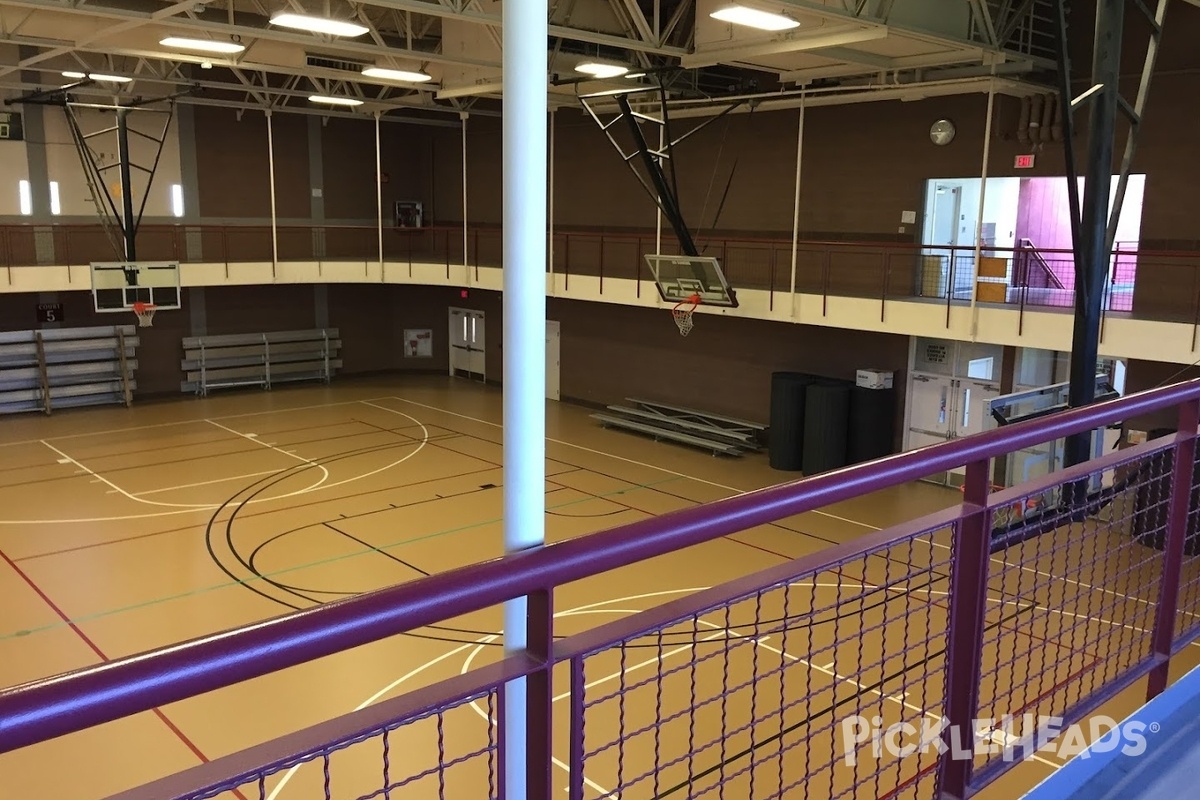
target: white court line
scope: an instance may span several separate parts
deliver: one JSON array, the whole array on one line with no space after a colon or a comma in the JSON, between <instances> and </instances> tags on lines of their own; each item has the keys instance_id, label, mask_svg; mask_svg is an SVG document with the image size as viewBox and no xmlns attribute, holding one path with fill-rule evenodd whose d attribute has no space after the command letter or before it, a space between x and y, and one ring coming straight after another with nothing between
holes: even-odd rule
<instances>
[{"instance_id":1,"label":"white court line","mask_svg":"<svg viewBox=\"0 0 1200 800\"><path fill-rule=\"evenodd\" d=\"M572 443L547 437L547 441L648 468L733 492L737 495L747 494L754 490L743 490L655 465L608 453ZM1019 566L1021 570L1067 582L1088 589L1113 595L1137 602L1150 604L1150 602L1067 578L1060 578L1028 566ZM500 424L459 413L441 409L397 396L388 398L495 427L503 428ZM881 531L883 528L837 515L818 509L814 509L808 512L846 523L856 525L874 531ZM929 546L949 550L950 546L922 539L911 539ZM998 557L991 557L991 562L1014 567Z\"/></svg>"},{"instance_id":2,"label":"white court line","mask_svg":"<svg viewBox=\"0 0 1200 800\"><path fill-rule=\"evenodd\" d=\"M481 647L499 638L500 634L493 634L481 638L472 643L466 643L420 665L376 692L357 706L354 710L359 711L373 704L399 686L428 669L449 658L472 647ZM580 612L609 603L643 599L677 594L696 593L709 587L694 587L684 589L668 590L596 602L575 608L570 611ZM266 800L275 800L302 765L293 766L285 773ZM565 614L561 611L557 616Z\"/></svg>"},{"instance_id":3,"label":"white court line","mask_svg":"<svg viewBox=\"0 0 1200 800\"><path fill-rule=\"evenodd\" d=\"M360 711L376 702L397 687L428 669L457 654L472 647L474 643L466 643L422 664L389 684L358 705L353 711ZM281 778L267 798L267 800L277 800L278 796L287 785L298 770L305 765L299 764L290 768ZM476 641L486 643L499 637L490 635Z\"/></svg>"},{"instance_id":4,"label":"white court line","mask_svg":"<svg viewBox=\"0 0 1200 800\"><path fill-rule=\"evenodd\" d=\"M225 482L273 474L279 472L279 470L266 470L259 472L230 476L191 483L136 492L132 494L139 496L191 488Z\"/></svg>"},{"instance_id":5,"label":"white court line","mask_svg":"<svg viewBox=\"0 0 1200 800\"><path fill-rule=\"evenodd\" d=\"M0 442L0 448L40 443L44 441L53 441L132 432L204 423L205 419L227 420L286 413L355 404L370 401L392 399L392 395L361 400L352 400L249 412L204 418L197 418L168 422L67 434L39 439L20 440L11 442Z\"/></svg>"},{"instance_id":6,"label":"white court line","mask_svg":"<svg viewBox=\"0 0 1200 800\"><path fill-rule=\"evenodd\" d=\"M167 503L142 499L126 491L116 484L100 475L68 455L45 440L40 440L43 445L56 453L60 456L68 459L85 473L91 476L96 480L108 486L114 491L135 502L149 505L169 507L182 510L168 513L186 513L214 508L212 504L189 504Z\"/></svg>"},{"instance_id":7,"label":"white court line","mask_svg":"<svg viewBox=\"0 0 1200 800\"><path fill-rule=\"evenodd\" d=\"M294 452L281 449L272 444L260 441L257 434L244 433L221 424L212 419L206 418L203 421L212 425L220 429L257 444L301 461L307 464L318 466L314 461L295 454ZM326 470L325 474L327 479L328 475Z\"/></svg>"},{"instance_id":8,"label":"white court line","mask_svg":"<svg viewBox=\"0 0 1200 800\"><path fill-rule=\"evenodd\" d=\"M20 520L0 519L0 525L92 523L141 519L175 515L219 508L221 504L212 504L194 507L183 504L171 504L143 499L127 492L68 456L44 440L36 440L65 457L89 474L131 500L149 505L176 506L177 510L113 516L65 519L38 519ZM247 505L276 501L300 495L333 488L371 477L394 467L417 455L428 443L429 433L425 425L415 418L402 412L380 406L373 406L382 410L405 417L422 429L422 438L414 449L400 458L371 471L327 484L323 478L308 487L280 495L247 500ZM324 472L325 468L318 464L314 464ZM308 461L298 456L292 456L303 461ZM410 442L401 444L408 447ZM246 435L252 442L256 440ZM239 432L227 429L242 436ZM351 401L357 403L367 401Z\"/></svg>"}]
</instances>

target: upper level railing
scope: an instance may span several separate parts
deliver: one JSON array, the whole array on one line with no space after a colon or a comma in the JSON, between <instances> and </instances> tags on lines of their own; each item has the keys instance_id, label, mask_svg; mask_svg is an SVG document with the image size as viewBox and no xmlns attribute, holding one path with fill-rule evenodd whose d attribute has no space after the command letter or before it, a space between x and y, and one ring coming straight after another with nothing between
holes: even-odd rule
<instances>
[{"instance_id":1,"label":"upper level railing","mask_svg":"<svg viewBox=\"0 0 1200 800\"><path fill-rule=\"evenodd\" d=\"M232 791L243 797L277 797L287 782L305 780L308 797L382 797L407 787L432 798L506 797L500 765L519 739L529 754L530 799L569 796L675 797L682 790L733 797L965 797L980 790L1055 739L1046 717L1073 724L1147 676L1150 696L1165 688L1171 659L1200 635L1200 466L1197 462L1200 380L1059 414L653 518L463 568L163 649L0 692L0 755L526 596L529 650L474 668L468 659L460 674L119 795L126 800L214 797ZM606 573L930 475L965 468L964 494L942 510L766 569L585 630L561 636L570 612L555 612L560 587L601 574L608 596L614 583ZM993 466L1007 455L1073 434L1148 419L1173 419L1172 433L1000 492L990 492ZM517 711L501 699L506 683L524 676L529 694L519 730L504 727ZM909 730L929 732L932 719L946 748L918 746ZM974 720L993 720L993 730L978 730Z\"/></svg>"},{"instance_id":2,"label":"upper level railing","mask_svg":"<svg viewBox=\"0 0 1200 800\"><path fill-rule=\"evenodd\" d=\"M797 244L794 288L791 280L792 243L786 238L731 236L698 238L701 253L719 258L734 287L768 291L772 309L778 297L793 291L822 297L824 311L831 296L878 299L883 320L888 301L918 299L943 303L948 325L950 305L971 301L976 255L974 247L926 247L909 243L846 241L802 241ZM1113 255L1103 310L1200 326L1200 253L1147 251L1123 242ZM138 241L140 259L214 263L267 262L273 259L272 230L268 225L142 226ZM656 250L654 231L573 231L558 229L552 238L553 269L568 286L575 276L597 278L600 293L609 279L650 280L643 256ZM472 226L464 233L462 226L383 230L383 257L390 262L433 262L447 265L500 266L502 259L502 234L498 227ZM0 265L78 264L115 259L111 243L98 225L0 226ZM1018 308L1070 309L1074 302L1074 256L1069 250L1039 249L1040 263L1057 276L1063 288L1030 279L1022 249L984 248L981 256L1005 263L1004 278L986 296L981 290L979 301ZM376 261L380 257L377 227L309 224L277 226L278 256L281 261L342 260ZM670 236L662 237L662 252L677 252L677 245Z\"/></svg>"}]
</instances>

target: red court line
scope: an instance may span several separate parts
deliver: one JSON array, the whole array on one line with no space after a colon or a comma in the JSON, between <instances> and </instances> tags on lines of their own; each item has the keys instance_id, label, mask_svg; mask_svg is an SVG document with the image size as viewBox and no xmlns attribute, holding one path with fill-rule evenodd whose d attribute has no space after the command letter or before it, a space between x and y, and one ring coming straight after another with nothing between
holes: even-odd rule
<instances>
[{"instance_id":1,"label":"red court line","mask_svg":"<svg viewBox=\"0 0 1200 800\"><path fill-rule=\"evenodd\" d=\"M88 646L101 661L106 663L111 661L105 654L54 602L37 584L32 578L28 575L10 558L1 550L0 557L46 604ZM211 760L159 709L155 708L153 712L202 763L207 763ZM242 800L247 800L236 788L233 793Z\"/></svg>"}]
</instances>

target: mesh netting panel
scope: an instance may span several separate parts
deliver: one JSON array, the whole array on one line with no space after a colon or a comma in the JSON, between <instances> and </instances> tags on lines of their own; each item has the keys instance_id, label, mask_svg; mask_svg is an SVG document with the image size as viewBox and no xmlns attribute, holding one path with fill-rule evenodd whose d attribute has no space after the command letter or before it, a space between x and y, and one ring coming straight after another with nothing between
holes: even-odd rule
<instances>
[{"instance_id":1,"label":"mesh netting panel","mask_svg":"<svg viewBox=\"0 0 1200 800\"><path fill-rule=\"evenodd\" d=\"M188 800L211 798L254 800L273 798L323 798L327 800L363 800L411 798L449 800L498 797L498 754L496 729L497 691L491 691L412 719L397 722L355 738L304 754L290 763L205 792L188 795Z\"/></svg>"},{"instance_id":2,"label":"mesh netting panel","mask_svg":"<svg viewBox=\"0 0 1200 800\"><path fill-rule=\"evenodd\" d=\"M1031 741L1045 721L1038 718L1062 717L1151 655L1156 604L1163 566L1162 541L1168 495L1163 478L1169 471L1169 453L1159 452L1122 463L1106 477L1114 486L1110 503L1063 503L1061 498L1082 496L1063 485L1038 498L1052 497L1045 519L1046 532L994 554L989 565L987 616L982 656L977 718L996 724L984 732L998 752L974 752L977 768L1007 756L1002 749L1025 738Z\"/></svg>"},{"instance_id":3,"label":"mesh netting panel","mask_svg":"<svg viewBox=\"0 0 1200 800\"><path fill-rule=\"evenodd\" d=\"M583 670L582 726L584 774L589 792L643 798L753 797L757 798L928 797L934 794L936 753L900 758L880 750L875 733L891 725L940 719L951 551L949 529L923 532L874 552L677 620L674 624L574 660L572 669Z\"/></svg>"}]
</instances>

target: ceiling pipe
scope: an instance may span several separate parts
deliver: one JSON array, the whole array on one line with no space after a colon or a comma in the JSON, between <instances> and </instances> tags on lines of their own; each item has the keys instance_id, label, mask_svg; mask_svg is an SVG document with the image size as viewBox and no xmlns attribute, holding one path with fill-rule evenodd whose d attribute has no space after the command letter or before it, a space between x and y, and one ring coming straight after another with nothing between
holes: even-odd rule
<instances>
[{"instance_id":1,"label":"ceiling pipe","mask_svg":"<svg viewBox=\"0 0 1200 800\"><path fill-rule=\"evenodd\" d=\"M1031 113L1031 98L1027 97L1021 98L1020 112L1017 130L1017 138L1020 143L1027 146L1031 144L1029 125Z\"/></svg>"}]
</instances>

